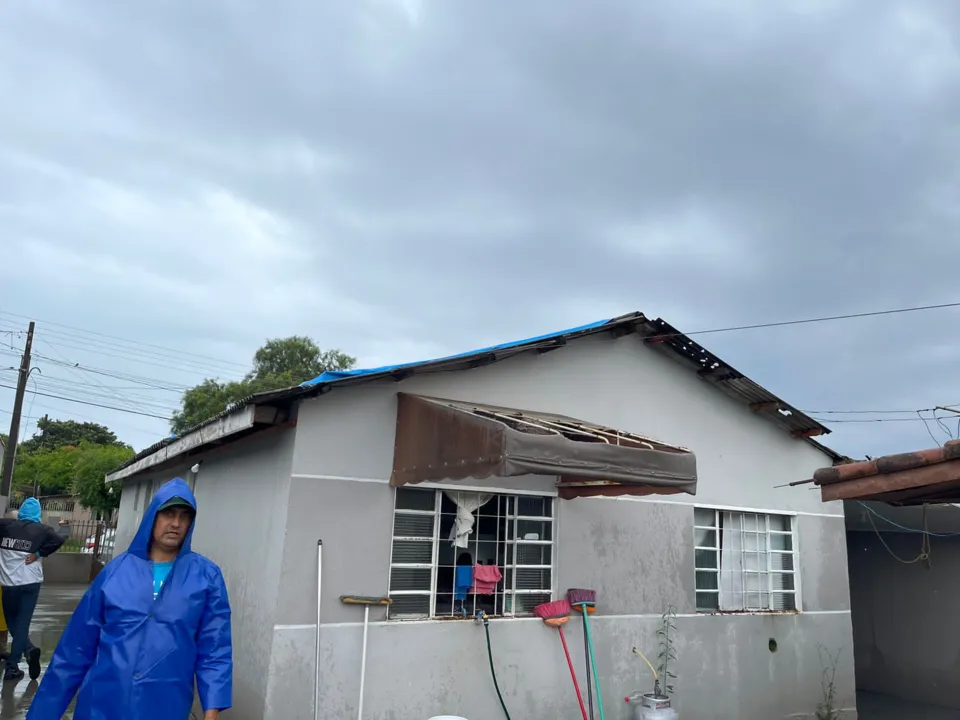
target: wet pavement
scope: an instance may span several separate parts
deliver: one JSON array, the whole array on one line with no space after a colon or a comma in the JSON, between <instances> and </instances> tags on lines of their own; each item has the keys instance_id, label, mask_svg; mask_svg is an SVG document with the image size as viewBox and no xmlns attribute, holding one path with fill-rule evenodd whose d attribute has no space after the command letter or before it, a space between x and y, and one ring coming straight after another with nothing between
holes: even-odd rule
<instances>
[{"instance_id":1,"label":"wet pavement","mask_svg":"<svg viewBox=\"0 0 960 720\"><path fill-rule=\"evenodd\" d=\"M960 716L960 710L937 707L919 704L881 695L860 691L857 695L857 707L860 720L957 720Z\"/></svg>"},{"instance_id":2,"label":"wet pavement","mask_svg":"<svg viewBox=\"0 0 960 720\"><path fill-rule=\"evenodd\" d=\"M86 589L87 585L43 585L31 627L30 637L34 644L40 647L42 652L41 660L44 670L49 661L62 633L74 610ZM40 682L25 678L17 683L3 683L2 692L0 696L0 717L4 720L16 718L25 718L31 700ZM26 670L26 662L21 662L21 668ZM65 718L69 718L73 715L69 710Z\"/></svg>"}]
</instances>

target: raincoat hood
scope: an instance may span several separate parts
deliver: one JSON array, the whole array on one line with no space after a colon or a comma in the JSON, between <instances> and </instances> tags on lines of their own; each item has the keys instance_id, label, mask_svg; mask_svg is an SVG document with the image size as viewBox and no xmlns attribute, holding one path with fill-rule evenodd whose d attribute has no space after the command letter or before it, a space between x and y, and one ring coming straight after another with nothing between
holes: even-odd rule
<instances>
[{"instance_id":1,"label":"raincoat hood","mask_svg":"<svg viewBox=\"0 0 960 720\"><path fill-rule=\"evenodd\" d=\"M182 478L174 478L159 488L145 512L137 532L128 549L129 553L143 559L149 559L149 549L156 515L162 504L175 497L180 497L187 501L196 513L197 505L195 497L188 484ZM189 528L178 556L191 552L191 543L195 522Z\"/></svg>"},{"instance_id":2,"label":"raincoat hood","mask_svg":"<svg viewBox=\"0 0 960 720\"><path fill-rule=\"evenodd\" d=\"M26 499L21 506L18 513L18 519L24 521L41 523L41 506L39 502L36 498L31 497Z\"/></svg>"}]
</instances>

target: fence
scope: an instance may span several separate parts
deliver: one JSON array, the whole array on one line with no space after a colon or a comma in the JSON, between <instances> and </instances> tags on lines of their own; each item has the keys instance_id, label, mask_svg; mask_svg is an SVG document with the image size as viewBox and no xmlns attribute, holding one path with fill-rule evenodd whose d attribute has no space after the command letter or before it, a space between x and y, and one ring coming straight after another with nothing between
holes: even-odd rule
<instances>
[{"instance_id":1,"label":"fence","mask_svg":"<svg viewBox=\"0 0 960 720\"><path fill-rule=\"evenodd\" d=\"M90 520L77 522L62 521L55 526L58 531L65 539L64 543L60 550L61 553L73 552L92 555L94 559L105 565L113 558L116 533L116 523Z\"/></svg>"}]
</instances>

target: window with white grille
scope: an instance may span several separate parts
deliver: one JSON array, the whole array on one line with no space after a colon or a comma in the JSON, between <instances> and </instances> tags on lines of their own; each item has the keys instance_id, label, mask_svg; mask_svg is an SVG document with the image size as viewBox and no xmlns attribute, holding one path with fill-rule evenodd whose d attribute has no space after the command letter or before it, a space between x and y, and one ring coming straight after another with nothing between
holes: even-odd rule
<instances>
[{"instance_id":1,"label":"window with white grille","mask_svg":"<svg viewBox=\"0 0 960 720\"><path fill-rule=\"evenodd\" d=\"M799 608L792 516L723 511L703 508L695 508L695 530L696 605L699 612L776 611L793 611Z\"/></svg>"},{"instance_id":2,"label":"window with white grille","mask_svg":"<svg viewBox=\"0 0 960 720\"><path fill-rule=\"evenodd\" d=\"M474 617L480 609L491 615L531 615L534 606L552 600L553 572L553 499L549 497L499 494L484 495L485 502L472 513L474 520L472 531L466 538L466 547L455 547L452 540L461 494L458 490L440 491L398 487L396 494L389 583L390 617L397 619L441 617ZM458 567L479 564L497 567L502 577L489 594L457 591ZM476 497L477 493L462 493Z\"/></svg>"}]
</instances>

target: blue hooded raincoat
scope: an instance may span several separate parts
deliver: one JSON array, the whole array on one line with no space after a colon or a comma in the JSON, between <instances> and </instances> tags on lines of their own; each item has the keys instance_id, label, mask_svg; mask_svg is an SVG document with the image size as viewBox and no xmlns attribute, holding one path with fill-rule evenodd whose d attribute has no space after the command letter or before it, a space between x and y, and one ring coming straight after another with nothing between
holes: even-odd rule
<instances>
[{"instance_id":1,"label":"blue hooded raincoat","mask_svg":"<svg viewBox=\"0 0 960 720\"><path fill-rule=\"evenodd\" d=\"M194 696L194 677L203 709L229 709L232 699L232 651L230 607L222 573L212 561L191 551L192 526L156 601L153 596L153 568L147 552L158 507L173 497L184 497L196 510L196 500L188 485L179 477L161 486L152 501L128 550L107 564L84 596L62 636L27 716L29 720L60 720L79 688L73 720L188 720Z\"/></svg>"}]
</instances>

